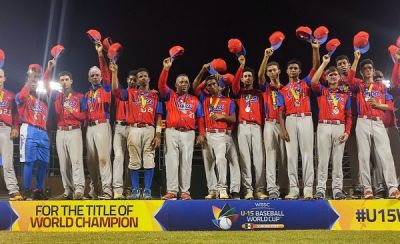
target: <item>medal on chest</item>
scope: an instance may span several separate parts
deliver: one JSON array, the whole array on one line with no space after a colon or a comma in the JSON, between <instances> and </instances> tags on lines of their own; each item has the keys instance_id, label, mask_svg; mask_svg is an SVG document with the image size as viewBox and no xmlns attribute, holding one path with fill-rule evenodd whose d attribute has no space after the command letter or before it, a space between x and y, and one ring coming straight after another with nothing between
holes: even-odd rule
<instances>
[{"instance_id":1,"label":"medal on chest","mask_svg":"<svg viewBox=\"0 0 400 244\"><path fill-rule=\"evenodd\" d=\"M251 94L247 94L249 95L246 95L245 100L246 105L245 112L247 112L247 113L251 111L250 104L252 95L251 97Z\"/></svg>"},{"instance_id":2,"label":"medal on chest","mask_svg":"<svg viewBox=\"0 0 400 244\"><path fill-rule=\"evenodd\" d=\"M370 100L372 98L371 94L373 86L373 84L372 82L369 86L365 96L365 100L367 103L369 99Z\"/></svg>"},{"instance_id":3,"label":"medal on chest","mask_svg":"<svg viewBox=\"0 0 400 244\"><path fill-rule=\"evenodd\" d=\"M330 97L332 101L333 107L332 113L335 115L339 114L340 110L339 112L338 104L338 100L336 96L337 95L332 92L329 92Z\"/></svg>"},{"instance_id":4,"label":"medal on chest","mask_svg":"<svg viewBox=\"0 0 400 244\"><path fill-rule=\"evenodd\" d=\"M142 114L144 112L146 112L146 108L145 108L147 104L147 100L143 94L140 96L141 100L141 110Z\"/></svg>"},{"instance_id":5,"label":"medal on chest","mask_svg":"<svg viewBox=\"0 0 400 244\"><path fill-rule=\"evenodd\" d=\"M300 107L300 92L298 92L293 88L293 84L291 84L290 87L291 92L294 99L295 99L295 104L294 102L295 107ZM297 84L296 85L297 87Z\"/></svg>"},{"instance_id":6,"label":"medal on chest","mask_svg":"<svg viewBox=\"0 0 400 244\"><path fill-rule=\"evenodd\" d=\"M213 115L215 110L218 105L220 99L218 96L214 104L213 103L213 97L210 97L209 109L210 115L211 116Z\"/></svg>"}]
</instances>

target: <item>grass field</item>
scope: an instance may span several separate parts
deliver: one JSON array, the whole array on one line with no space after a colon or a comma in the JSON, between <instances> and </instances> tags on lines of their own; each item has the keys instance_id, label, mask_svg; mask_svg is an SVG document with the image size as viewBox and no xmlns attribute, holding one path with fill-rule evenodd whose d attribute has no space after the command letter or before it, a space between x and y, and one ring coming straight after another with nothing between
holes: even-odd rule
<instances>
[{"instance_id":1,"label":"grass field","mask_svg":"<svg viewBox=\"0 0 400 244\"><path fill-rule=\"evenodd\" d=\"M0 232L0 243L70 243L68 244L77 243L151 243L324 243L322 244L331 243L375 243L383 243L387 244L394 243L400 243L400 232L368 231L370 232L362 231L255 231L249 232L245 231L215 232L208 231L200 232L146 232L130 233L126 232L76 233L38 233L26 232L22 233L12 232L3 232Z\"/></svg>"}]
</instances>

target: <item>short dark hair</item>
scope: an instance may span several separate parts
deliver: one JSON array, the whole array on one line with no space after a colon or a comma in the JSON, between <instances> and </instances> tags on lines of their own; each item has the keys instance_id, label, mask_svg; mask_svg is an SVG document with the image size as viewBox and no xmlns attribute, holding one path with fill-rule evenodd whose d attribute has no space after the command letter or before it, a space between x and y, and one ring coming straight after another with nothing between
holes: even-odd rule
<instances>
[{"instance_id":1,"label":"short dark hair","mask_svg":"<svg viewBox=\"0 0 400 244\"><path fill-rule=\"evenodd\" d=\"M72 81L73 78L71 72L67 71L61 71L58 75L58 79L62 76L69 76L69 77Z\"/></svg>"},{"instance_id":2,"label":"short dark hair","mask_svg":"<svg viewBox=\"0 0 400 244\"><path fill-rule=\"evenodd\" d=\"M298 59L290 59L287 63L287 67L289 67L289 65L296 64L298 65L301 70L301 68L302 64L301 63Z\"/></svg>"},{"instance_id":3,"label":"short dark hair","mask_svg":"<svg viewBox=\"0 0 400 244\"><path fill-rule=\"evenodd\" d=\"M150 74L147 68L142 67L137 69L136 70L136 75L140 72L146 72L149 76Z\"/></svg>"},{"instance_id":4,"label":"short dark hair","mask_svg":"<svg viewBox=\"0 0 400 244\"><path fill-rule=\"evenodd\" d=\"M340 55L336 57L335 61L336 63L340 60L347 60L350 64L350 61L347 55Z\"/></svg>"},{"instance_id":5,"label":"short dark hair","mask_svg":"<svg viewBox=\"0 0 400 244\"><path fill-rule=\"evenodd\" d=\"M270 61L272 62L268 62L266 66L267 68L271 66L275 65L279 68L278 69L280 68L279 63L275 61Z\"/></svg>"},{"instance_id":6,"label":"short dark hair","mask_svg":"<svg viewBox=\"0 0 400 244\"><path fill-rule=\"evenodd\" d=\"M338 72L338 70L336 66L329 66L325 71L326 75L333 72Z\"/></svg>"},{"instance_id":7,"label":"short dark hair","mask_svg":"<svg viewBox=\"0 0 400 244\"><path fill-rule=\"evenodd\" d=\"M136 76L138 72L136 71L138 70L130 70L128 74L128 76Z\"/></svg>"},{"instance_id":8,"label":"short dark hair","mask_svg":"<svg viewBox=\"0 0 400 244\"><path fill-rule=\"evenodd\" d=\"M244 72L248 72L252 73L253 78L255 74L254 68L253 70L251 67L245 67L243 71L244 74Z\"/></svg>"},{"instance_id":9,"label":"short dark hair","mask_svg":"<svg viewBox=\"0 0 400 244\"><path fill-rule=\"evenodd\" d=\"M361 61L360 64L360 68L362 69L365 65L370 64L371 64L373 68L374 66L374 64L372 60L370 59L365 59Z\"/></svg>"},{"instance_id":10,"label":"short dark hair","mask_svg":"<svg viewBox=\"0 0 400 244\"><path fill-rule=\"evenodd\" d=\"M209 80L213 80L218 81L217 77L214 75L209 75L211 76L207 76L205 80L205 84L207 85L207 83Z\"/></svg>"}]
</instances>

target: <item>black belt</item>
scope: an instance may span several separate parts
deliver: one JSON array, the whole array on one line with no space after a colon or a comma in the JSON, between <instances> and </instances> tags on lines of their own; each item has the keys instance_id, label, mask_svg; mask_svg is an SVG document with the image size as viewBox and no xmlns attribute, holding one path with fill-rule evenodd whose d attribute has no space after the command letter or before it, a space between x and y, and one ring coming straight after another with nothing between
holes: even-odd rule
<instances>
[{"instance_id":1,"label":"black belt","mask_svg":"<svg viewBox=\"0 0 400 244\"><path fill-rule=\"evenodd\" d=\"M125 121L115 121L115 125L127 126L129 124Z\"/></svg>"},{"instance_id":2,"label":"black belt","mask_svg":"<svg viewBox=\"0 0 400 244\"><path fill-rule=\"evenodd\" d=\"M89 127L90 126L94 126L99 124L106 123L109 121L105 119L103 120L97 120L88 122Z\"/></svg>"}]
</instances>

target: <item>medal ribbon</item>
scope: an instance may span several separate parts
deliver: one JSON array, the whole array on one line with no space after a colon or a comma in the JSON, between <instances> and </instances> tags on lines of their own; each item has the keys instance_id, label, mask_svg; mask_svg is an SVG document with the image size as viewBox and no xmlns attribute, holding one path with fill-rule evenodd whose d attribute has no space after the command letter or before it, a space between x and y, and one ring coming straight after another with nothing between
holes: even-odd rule
<instances>
[{"instance_id":1,"label":"medal ribbon","mask_svg":"<svg viewBox=\"0 0 400 244\"><path fill-rule=\"evenodd\" d=\"M295 100L299 100L300 96L300 93L297 93L293 88L292 82L290 85L290 89L292 94L295 99Z\"/></svg>"},{"instance_id":2,"label":"medal ribbon","mask_svg":"<svg viewBox=\"0 0 400 244\"><path fill-rule=\"evenodd\" d=\"M141 105L143 109L146 105L147 103L147 101L144 96L145 95L141 95Z\"/></svg>"},{"instance_id":3,"label":"medal ribbon","mask_svg":"<svg viewBox=\"0 0 400 244\"><path fill-rule=\"evenodd\" d=\"M334 107L337 107L338 105L338 101L335 96L334 93L330 92L329 94L331 99L332 99L332 100Z\"/></svg>"},{"instance_id":4,"label":"medal ribbon","mask_svg":"<svg viewBox=\"0 0 400 244\"><path fill-rule=\"evenodd\" d=\"M214 98L210 97L210 109L212 113L218 105L220 99L218 96L217 98L214 105L211 103L213 103L213 99Z\"/></svg>"},{"instance_id":5,"label":"medal ribbon","mask_svg":"<svg viewBox=\"0 0 400 244\"><path fill-rule=\"evenodd\" d=\"M4 91L1 91L0 94L0 102L2 102L3 101Z\"/></svg>"},{"instance_id":6,"label":"medal ribbon","mask_svg":"<svg viewBox=\"0 0 400 244\"><path fill-rule=\"evenodd\" d=\"M272 100L274 108L276 105L277 96L277 92L276 91L272 91Z\"/></svg>"},{"instance_id":7,"label":"medal ribbon","mask_svg":"<svg viewBox=\"0 0 400 244\"><path fill-rule=\"evenodd\" d=\"M247 107L251 108L250 107L251 94L248 94L245 98L246 107Z\"/></svg>"},{"instance_id":8,"label":"medal ribbon","mask_svg":"<svg viewBox=\"0 0 400 244\"><path fill-rule=\"evenodd\" d=\"M370 95L371 97L371 92L373 87L373 83L372 82L369 86L367 93L369 97Z\"/></svg>"}]
</instances>

